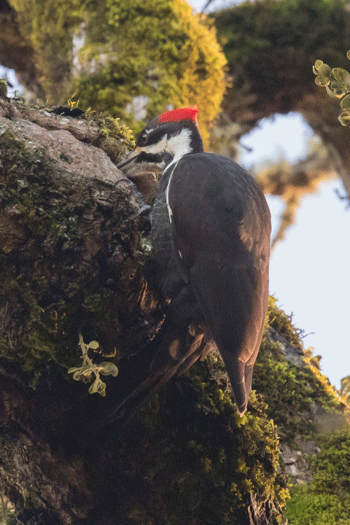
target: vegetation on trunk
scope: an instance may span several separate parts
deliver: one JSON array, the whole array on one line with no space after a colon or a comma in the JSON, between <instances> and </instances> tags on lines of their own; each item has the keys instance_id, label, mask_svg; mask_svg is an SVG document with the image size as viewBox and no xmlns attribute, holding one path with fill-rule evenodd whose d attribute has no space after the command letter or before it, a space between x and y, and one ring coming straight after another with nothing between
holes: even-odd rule
<instances>
[{"instance_id":1,"label":"vegetation on trunk","mask_svg":"<svg viewBox=\"0 0 350 525\"><path fill-rule=\"evenodd\" d=\"M0 62L16 69L20 81L35 98L63 105L70 96L70 107L30 107L23 99L7 100L5 83L0 83L0 487L4 523L103 525L114 522L120 525L274 525L286 523L285 504L290 525L342 524L349 506L348 487L341 468L348 460L347 396L341 397L320 371L318 358L303 348L300 333L271 297L265 333L256 367L248 411L242 419L237 416L225 370L218 354L208 356L147 401L127 428L122 417L113 425L105 426L107 416L144 376L161 340L167 305L157 293L149 234L149 209L158 181L151 168L142 166L130 174L137 187L115 167L118 160L134 143L128 123L137 131L143 121L166 109L166 104L203 106L201 127L207 135L226 89L225 66L227 58L230 78L220 122L225 133L235 120L237 138L269 114L299 111L323 140L324 146L289 170L275 167L260 173L259 181L265 191L283 197L287 205L280 235L293 218L299 199L336 170L348 191L349 141L338 121L338 105L327 98L315 84L311 67L317 59L346 68L344 52L350 48L349 15L342 0L264 0L246 3L212 15L226 58L217 43L214 30L206 17L194 16L183 0L124 3L116 0L77 2L32 0L24 5L21 0L0 0ZM285 452L302 456L309 482L305 487L294 486L288 501L289 464Z\"/></svg>"},{"instance_id":2,"label":"vegetation on trunk","mask_svg":"<svg viewBox=\"0 0 350 525\"><path fill-rule=\"evenodd\" d=\"M0 236L1 240L0 334L1 338L0 371L1 409L1 489L22 523L93 524L114 522L137 525L165 523L235 524L240 525L284 523L284 508L288 491L280 459L280 440L297 447L298 438L313 437L319 416L330 413L341 415L343 407L336 394L310 360L302 358L301 342L289 319L271 301L266 331L259 358L248 412L241 420L232 401L229 383L219 354L212 354L150 398L127 428L122 419L107 427L103 424L114 406L121 402L144 374L162 336L162 323L167 310L155 290L149 231L148 207L134 184L124 177L111 160L117 159L131 135L106 143L105 122L81 116L76 119L29 107L21 101L2 98L0 110L1 192ZM103 376L106 397L88 391L96 376L87 377L88 384L73 380L68 368L82 366L82 339L88 345L87 351L92 368L112 363L120 373ZM303 363L300 367L285 358L286 344Z\"/></svg>"}]
</instances>

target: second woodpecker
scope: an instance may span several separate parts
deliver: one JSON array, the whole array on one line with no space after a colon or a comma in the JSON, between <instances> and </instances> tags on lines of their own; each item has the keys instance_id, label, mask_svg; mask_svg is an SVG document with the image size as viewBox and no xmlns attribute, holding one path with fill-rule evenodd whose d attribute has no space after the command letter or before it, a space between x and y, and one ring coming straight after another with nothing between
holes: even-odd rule
<instances>
[{"instance_id":1,"label":"second woodpecker","mask_svg":"<svg viewBox=\"0 0 350 525\"><path fill-rule=\"evenodd\" d=\"M166 112L154 119L143 129L138 138L134 158L156 162L163 161L165 165L151 217L151 234L160 290L169 303L165 336L143 386L151 389L167 381L177 372L188 368L215 343L225 363L239 413L243 415L246 410L252 382L253 369L262 338L268 298L268 277L270 242L270 214L264 195L252 176L236 163L225 157L205 152L197 124L198 110L196 106Z\"/></svg>"}]
</instances>

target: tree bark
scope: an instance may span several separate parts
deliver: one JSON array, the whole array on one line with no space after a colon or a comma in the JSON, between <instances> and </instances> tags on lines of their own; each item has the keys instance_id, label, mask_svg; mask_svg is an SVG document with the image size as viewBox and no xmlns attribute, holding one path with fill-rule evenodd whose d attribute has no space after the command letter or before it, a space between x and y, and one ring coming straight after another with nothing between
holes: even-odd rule
<instances>
[{"instance_id":1,"label":"tree bark","mask_svg":"<svg viewBox=\"0 0 350 525\"><path fill-rule=\"evenodd\" d=\"M242 426L234 408L221 360L216 355L192 368L191 373L173 381L139 410L127 427L122 417L112 425L104 424L114 407L123 401L147 372L149 363L161 340L165 306L157 294L149 240L149 207L135 186L114 165L123 150L123 140L110 137L105 121L59 116L45 109L30 108L20 101L1 98L0 104L0 491L11 503L20 522L30 524L78 524L159 525L166 522L193 525L271 524L283 513L277 492L285 483L277 471L279 450L276 430L260 402L254 398L246 424ZM106 397L87 392L95 378L92 368L108 361L119 368L119 376L101 376L106 385ZM86 344L96 340L88 351L91 372L85 383L72 380L68 368L82 369L82 347L78 345L80 332Z\"/></svg>"},{"instance_id":2,"label":"tree bark","mask_svg":"<svg viewBox=\"0 0 350 525\"><path fill-rule=\"evenodd\" d=\"M3 99L0 103L0 150L1 168L0 250L1 299L0 304L0 363L2 446L2 459L6 472L2 477L3 489L15 506L21 519L26 506L23 496L24 488L32 484L34 496L46 509L56 510L62 523L78 523L91 505L91 495L82 463L66 459L67 448L77 451L83 449L92 423L98 421L97 414L107 409L100 400L87 395L87 387L68 380L68 367L81 364L77 348L78 334L99 341L99 351L91 358L100 362L103 356L112 356L112 362L137 352L154 334L162 318L153 292L145 273L145 263L148 256L147 233L149 229L148 209L136 187L114 165L111 158L117 158L121 150L116 141L113 148L100 127L92 122L57 116ZM111 159L96 143L110 151Z\"/></svg>"}]
</instances>

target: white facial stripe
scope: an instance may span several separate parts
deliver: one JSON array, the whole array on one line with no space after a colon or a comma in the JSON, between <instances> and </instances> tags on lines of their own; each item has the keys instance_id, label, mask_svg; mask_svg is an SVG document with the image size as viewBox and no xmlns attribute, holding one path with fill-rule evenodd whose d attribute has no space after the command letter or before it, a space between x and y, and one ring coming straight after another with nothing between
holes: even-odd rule
<instances>
[{"instance_id":1,"label":"white facial stripe","mask_svg":"<svg viewBox=\"0 0 350 525\"><path fill-rule=\"evenodd\" d=\"M185 128L177 135L173 136L167 141L166 150L174 156L173 163L180 159L184 155L190 152L191 130Z\"/></svg>"},{"instance_id":2,"label":"white facial stripe","mask_svg":"<svg viewBox=\"0 0 350 525\"><path fill-rule=\"evenodd\" d=\"M170 165L175 163L183 156L191 152L190 144L191 138L191 130L184 128L180 133L171 137L168 141L168 136L166 133L159 142L154 144L143 146L142 145L140 149L146 153L151 154L159 154L164 152L168 152L174 157ZM149 132L153 130L145 130Z\"/></svg>"},{"instance_id":3,"label":"white facial stripe","mask_svg":"<svg viewBox=\"0 0 350 525\"><path fill-rule=\"evenodd\" d=\"M171 137L168 141L168 136L164 135L158 143L140 148L143 151L147 153L154 154L161 153L166 151L173 155L172 161L168 164L163 173L169 169L169 167L173 166L168 182L165 193L167 209L170 223L172 223L172 218L173 214L169 202L169 190L173 174L178 162L183 156L191 152L190 144L191 140L191 130L184 128L180 133ZM182 257L181 253L179 257Z\"/></svg>"}]
</instances>

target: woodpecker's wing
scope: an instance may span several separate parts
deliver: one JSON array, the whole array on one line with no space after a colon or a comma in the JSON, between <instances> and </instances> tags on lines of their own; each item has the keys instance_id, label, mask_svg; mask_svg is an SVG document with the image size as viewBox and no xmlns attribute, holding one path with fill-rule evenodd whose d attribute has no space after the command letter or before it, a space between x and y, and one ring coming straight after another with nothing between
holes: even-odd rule
<instances>
[{"instance_id":1,"label":"woodpecker's wing","mask_svg":"<svg viewBox=\"0 0 350 525\"><path fill-rule=\"evenodd\" d=\"M180 263L185 267L192 287L199 303L208 326L224 360L240 412L245 412L251 384L253 367L259 348L262 336L268 296L268 270L270 239L270 216L265 198L253 178L234 162L224 157L204 153L183 156L174 170L169 189L169 204L172 214L175 251Z\"/></svg>"}]
</instances>

